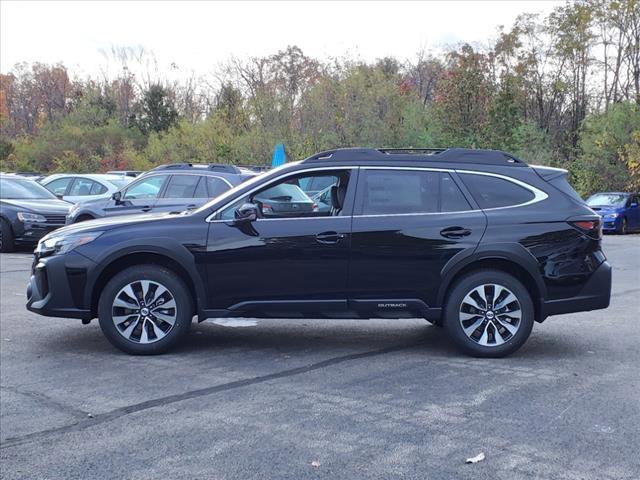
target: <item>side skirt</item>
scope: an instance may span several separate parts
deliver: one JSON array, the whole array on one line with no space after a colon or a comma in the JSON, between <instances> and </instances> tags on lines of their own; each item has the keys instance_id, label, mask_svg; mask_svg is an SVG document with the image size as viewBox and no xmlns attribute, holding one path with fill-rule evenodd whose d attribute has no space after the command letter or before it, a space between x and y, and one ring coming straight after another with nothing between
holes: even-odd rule
<instances>
[{"instance_id":1,"label":"side skirt","mask_svg":"<svg viewBox=\"0 0 640 480\"><path fill-rule=\"evenodd\" d=\"M198 321L203 321L209 318L290 318L335 319L364 319L383 318L387 319L424 318L433 323L438 323L441 317L442 312L441 308L431 308L421 299L354 299L350 300L325 300L269 301L249 301L236 304L227 309L206 309L199 312Z\"/></svg>"}]
</instances>

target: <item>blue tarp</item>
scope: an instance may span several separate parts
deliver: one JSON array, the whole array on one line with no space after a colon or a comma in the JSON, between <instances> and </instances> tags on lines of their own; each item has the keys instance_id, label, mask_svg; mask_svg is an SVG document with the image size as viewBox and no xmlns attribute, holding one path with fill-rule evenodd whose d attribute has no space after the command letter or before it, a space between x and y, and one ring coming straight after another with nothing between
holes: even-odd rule
<instances>
[{"instance_id":1,"label":"blue tarp","mask_svg":"<svg viewBox=\"0 0 640 480\"><path fill-rule=\"evenodd\" d=\"M277 143L274 149L272 160L272 167L276 167L281 165L286 162L286 155L283 143Z\"/></svg>"}]
</instances>

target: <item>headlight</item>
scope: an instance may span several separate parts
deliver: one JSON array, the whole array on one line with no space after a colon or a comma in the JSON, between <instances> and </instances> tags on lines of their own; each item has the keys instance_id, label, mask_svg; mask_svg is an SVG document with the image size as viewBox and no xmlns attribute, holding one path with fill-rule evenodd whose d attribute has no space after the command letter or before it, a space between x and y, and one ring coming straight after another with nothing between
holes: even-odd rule
<instances>
[{"instance_id":1,"label":"headlight","mask_svg":"<svg viewBox=\"0 0 640 480\"><path fill-rule=\"evenodd\" d=\"M42 215L26 212L17 212L17 216L20 221L24 223L46 223L46 218Z\"/></svg>"},{"instance_id":2,"label":"headlight","mask_svg":"<svg viewBox=\"0 0 640 480\"><path fill-rule=\"evenodd\" d=\"M618 217L619 215L619 213L609 213L611 214L606 214L604 218L609 219L614 219Z\"/></svg>"},{"instance_id":3,"label":"headlight","mask_svg":"<svg viewBox=\"0 0 640 480\"><path fill-rule=\"evenodd\" d=\"M100 236L104 232L98 231L100 232L90 232L58 236L45 237L39 241L35 253L53 255L66 253L77 247L90 243Z\"/></svg>"}]
</instances>

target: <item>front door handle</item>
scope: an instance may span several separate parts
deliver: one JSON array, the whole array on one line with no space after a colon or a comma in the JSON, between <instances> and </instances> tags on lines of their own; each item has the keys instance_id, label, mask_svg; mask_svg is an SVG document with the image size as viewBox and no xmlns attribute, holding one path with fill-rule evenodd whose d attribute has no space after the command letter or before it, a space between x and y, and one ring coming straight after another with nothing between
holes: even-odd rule
<instances>
[{"instance_id":1,"label":"front door handle","mask_svg":"<svg viewBox=\"0 0 640 480\"><path fill-rule=\"evenodd\" d=\"M198 206L195 204L189 204L191 205L187 205L186 209L189 210L194 209Z\"/></svg>"},{"instance_id":2,"label":"front door handle","mask_svg":"<svg viewBox=\"0 0 640 480\"><path fill-rule=\"evenodd\" d=\"M152 209L151 208L150 206L145 206L141 208L141 211L144 212L148 212Z\"/></svg>"},{"instance_id":3,"label":"front door handle","mask_svg":"<svg viewBox=\"0 0 640 480\"><path fill-rule=\"evenodd\" d=\"M473 232L469 229L457 226L453 227L449 227L444 229L440 231L440 235L444 237L453 239L460 238L470 235Z\"/></svg>"},{"instance_id":4,"label":"front door handle","mask_svg":"<svg viewBox=\"0 0 640 480\"><path fill-rule=\"evenodd\" d=\"M323 244L334 244L338 242L346 236L334 231L329 231L327 232L323 232L316 235L316 241Z\"/></svg>"}]
</instances>

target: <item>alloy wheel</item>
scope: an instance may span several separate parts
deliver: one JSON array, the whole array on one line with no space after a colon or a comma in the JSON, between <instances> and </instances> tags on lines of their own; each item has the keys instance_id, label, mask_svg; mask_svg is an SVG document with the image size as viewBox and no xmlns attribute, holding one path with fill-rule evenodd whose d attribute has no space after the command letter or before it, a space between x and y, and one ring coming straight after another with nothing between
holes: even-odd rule
<instances>
[{"instance_id":1,"label":"alloy wheel","mask_svg":"<svg viewBox=\"0 0 640 480\"><path fill-rule=\"evenodd\" d=\"M149 280L140 280L129 283L117 293L112 304L112 319L120 335L132 342L142 344L154 343L162 339L173 329L177 319L177 306L173 295L165 286L157 282Z\"/></svg>"},{"instance_id":2,"label":"alloy wheel","mask_svg":"<svg viewBox=\"0 0 640 480\"><path fill-rule=\"evenodd\" d=\"M464 298L459 309L459 321L466 336L474 342L484 347L494 347L502 345L512 339L519 330L522 316L522 310L519 300L513 292L504 286L495 284L483 284L470 291Z\"/></svg>"}]
</instances>

